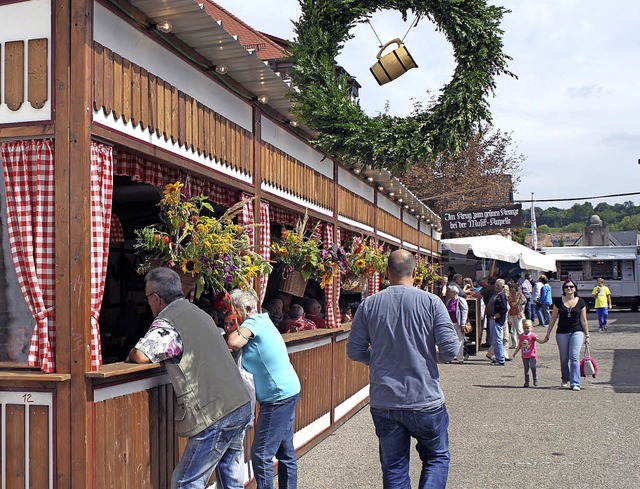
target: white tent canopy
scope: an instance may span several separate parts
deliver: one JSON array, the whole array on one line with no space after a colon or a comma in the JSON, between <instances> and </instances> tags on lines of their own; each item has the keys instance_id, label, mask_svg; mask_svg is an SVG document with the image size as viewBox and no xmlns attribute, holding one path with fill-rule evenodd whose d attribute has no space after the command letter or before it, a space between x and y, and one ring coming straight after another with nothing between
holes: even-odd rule
<instances>
[{"instance_id":1,"label":"white tent canopy","mask_svg":"<svg viewBox=\"0 0 640 489\"><path fill-rule=\"evenodd\" d=\"M552 256L544 255L500 235L491 235L487 236L477 236L461 238L445 239L441 241L443 247L455 253L464 255L471 250L476 257L483 258L488 258L513 263L518 262L520 267L525 270L552 271L556 271L556 260Z\"/></svg>"}]
</instances>

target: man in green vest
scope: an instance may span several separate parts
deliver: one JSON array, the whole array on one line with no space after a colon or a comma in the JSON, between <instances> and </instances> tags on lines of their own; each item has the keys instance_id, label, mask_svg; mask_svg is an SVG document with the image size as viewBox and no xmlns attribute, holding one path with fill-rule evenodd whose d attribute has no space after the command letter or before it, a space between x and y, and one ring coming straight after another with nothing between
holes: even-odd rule
<instances>
[{"instance_id":1,"label":"man in green vest","mask_svg":"<svg viewBox=\"0 0 640 489\"><path fill-rule=\"evenodd\" d=\"M240 489L244 488L243 445L244 433L252 418L249 393L243 382L239 371L219 330L210 316L184 298L180 278L176 272L167 268L156 268L149 271L145 279L145 295L155 319L147 333L130 352L127 361L138 363L163 362L169 375L177 401L174 415L176 431L180 437L189 437L182 459L173 471L171 488L205 488L215 467L222 487Z\"/></svg>"}]
</instances>

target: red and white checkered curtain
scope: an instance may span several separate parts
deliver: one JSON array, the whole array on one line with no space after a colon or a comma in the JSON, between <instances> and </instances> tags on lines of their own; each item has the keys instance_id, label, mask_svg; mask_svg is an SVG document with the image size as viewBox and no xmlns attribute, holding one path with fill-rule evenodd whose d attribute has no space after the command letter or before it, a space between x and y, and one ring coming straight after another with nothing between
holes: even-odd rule
<instances>
[{"instance_id":1,"label":"red and white checkered curtain","mask_svg":"<svg viewBox=\"0 0 640 489\"><path fill-rule=\"evenodd\" d=\"M333 280L331 284L325 287L325 320L327 328L335 328L340 326L340 324L337 320L336 313L338 309L335 299L334 288L334 284ZM333 226L326 223L323 226L323 243L326 249L327 248L331 247L333 243Z\"/></svg>"},{"instance_id":2,"label":"red and white checkered curtain","mask_svg":"<svg viewBox=\"0 0 640 489\"><path fill-rule=\"evenodd\" d=\"M270 227L269 204L268 202L261 200L260 203L260 220L261 226L259 229L259 253L265 260L270 260L271 256L271 236ZM268 275L261 275L260 279L259 288L260 303L262 304L264 300L267 291Z\"/></svg>"},{"instance_id":3,"label":"red and white checkered curtain","mask_svg":"<svg viewBox=\"0 0 640 489\"><path fill-rule=\"evenodd\" d=\"M147 183L161 189L167 184L179 181L185 183L185 191L190 195L205 195L212 201L221 205L230 206L236 203L239 199L239 191L219 184L213 181L203 179L190 174L182 170L162 165L125 151L114 150L114 174L128 176L134 181Z\"/></svg>"},{"instance_id":4,"label":"red and white checkered curtain","mask_svg":"<svg viewBox=\"0 0 640 489\"><path fill-rule=\"evenodd\" d=\"M258 233L258 253L262 255L265 259L270 259L270 247L271 243L269 213L269 206L268 202L260 201L260 226L253 227L249 229L250 243L253 249L255 245L255 233ZM239 215L239 223L244 226L252 226L255 222L253 201L243 204L242 212ZM262 275L259 280L258 293L261 305L264 300L267 288L268 276ZM246 194L242 194L242 199L247 199L252 197Z\"/></svg>"},{"instance_id":5,"label":"red and white checkered curtain","mask_svg":"<svg viewBox=\"0 0 640 489\"><path fill-rule=\"evenodd\" d=\"M111 225L111 216L113 188L113 163L112 148L92 141L91 148L90 193L91 223L91 370L98 370L102 362L100 338L99 321L106 279L109 250L109 241Z\"/></svg>"},{"instance_id":6,"label":"red and white checkered curtain","mask_svg":"<svg viewBox=\"0 0 640 489\"><path fill-rule=\"evenodd\" d=\"M110 231L109 240L110 244L116 245L124 243L125 239L124 238L124 232L120 221L116 214L112 212L111 217Z\"/></svg>"},{"instance_id":7,"label":"red and white checkered curtain","mask_svg":"<svg viewBox=\"0 0 640 489\"><path fill-rule=\"evenodd\" d=\"M368 278L368 295L372 295L380 291L380 276L379 272L376 272Z\"/></svg>"},{"instance_id":8,"label":"red and white checkered curtain","mask_svg":"<svg viewBox=\"0 0 640 489\"><path fill-rule=\"evenodd\" d=\"M56 337L54 301L55 295L55 202L54 143L50 140L33 141L0 142L0 154L3 164L7 201L7 221L8 235L13 261L22 293L36 323L29 347L28 364L50 374L55 371L55 341Z\"/></svg>"}]
</instances>

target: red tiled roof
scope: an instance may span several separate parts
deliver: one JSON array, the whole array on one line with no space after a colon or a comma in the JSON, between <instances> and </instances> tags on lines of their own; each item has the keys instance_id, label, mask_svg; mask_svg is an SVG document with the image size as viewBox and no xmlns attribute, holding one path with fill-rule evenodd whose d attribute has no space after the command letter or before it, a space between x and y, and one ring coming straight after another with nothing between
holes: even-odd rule
<instances>
[{"instance_id":1,"label":"red tiled roof","mask_svg":"<svg viewBox=\"0 0 640 489\"><path fill-rule=\"evenodd\" d=\"M204 2L205 11L216 21L222 21L222 26L231 36L237 36L238 40L243 47L248 50L254 49L258 57L263 60L269 60L280 59L288 55L285 49L272 40L267 36L255 30L229 12L210 0Z\"/></svg>"}]
</instances>

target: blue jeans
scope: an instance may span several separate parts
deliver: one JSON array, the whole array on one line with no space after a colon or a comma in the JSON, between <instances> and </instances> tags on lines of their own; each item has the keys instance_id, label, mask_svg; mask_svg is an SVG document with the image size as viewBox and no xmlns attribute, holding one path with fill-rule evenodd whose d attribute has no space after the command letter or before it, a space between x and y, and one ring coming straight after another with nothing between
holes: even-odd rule
<instances>
[{"instance_id":1,"label":"blue jeans","mask_svg":"<svg viewBox=\"0 0 640 489\"><path fill-rule=\"evenodd\" d=\"M174 470L171 479L171 489L204 489L208 482L214 469L218 466L221 487L225 489L243 489L244 485L243 454L242 445L245 430L251 419L251 410L249 402L224 417L220 420L199 433L189 438L182 458Z\"/></svg>"},{"instance_id":2,"label":"blue jeans","mask_svg":"<svg viewBox=\"0 0 640 489\"><path fill-rule=\"evenodd\" d=\"M293 442L295 409L299 398L299 393L288 398L278 401L264 402L260 403L259 415L255 427L255 433L252 448L252 462L256 481L258 489L270 489L274 487L273 461L274 455L278 461L278 488L283 489L297 489L297 460Z\"/></svg>"},{"instance_id":3,"label":"blue jeans","mask_svg":"<svg viewBox=\"0 0 640 489\"><path fill-rule=\"evenodd\" d=\"M386 409L370 408L379 442L379 453L383 476L383 489L410 489L409 467L411 443L411 437L417 440L416 449L422 462L422 467L418 489L431 489L446 488L450 458L448 443L448 435L449 417L444 404L436 408L420 410Z\"/></svg>"},{"instance_id":4,"label":"blue jeans","mask_svg":"<svg viewBox=\"0 0 640 489\"><path fill-rule=\"evenodd\" d=\"M580 369L579 360L580 352L584 339L584 333L581 331L577 332L556 335L556 339L560 355L561 373L561 378L563 383L570 382L571 387L576 386L580 386Z\"/></svg>"},{"instance_id":5,"label":"blue jeans","mask_svg":"<svg viewBox=\"0 0 640 489\"><path fill-rule=\"evenodd\" d=\"M550 322L550 318L549 305L545 304L541 304L537 306L537 316L540 322L540 324L544 326L548 326Z\"/></svg>"},{"instance_id":6,"label":"blue jeans","mask_svg":"<svg viewBox=\"0 0 640 489\"><path fill-rule=\"evenodd\" d=\"M490 335L491 339L491 344L493 348L495 357L498 363L505 363L505 358L503 342L503 326L492 319L488 319L489 326L491 333Z\"/></svg>"},{"instance_id":7,"label":"blue jeans","mask_svg":"<svg viewBox=\"0 0 640 489\"><path fill-rule=\"evenodd\" d=\"M608 321L608 309L607 307L604 307L600 308L596 308L597 315L599 323L599 329L603 329L607 327Z\"/></svg>"}]
</instances>

